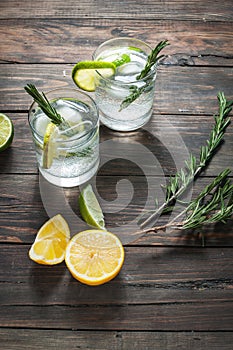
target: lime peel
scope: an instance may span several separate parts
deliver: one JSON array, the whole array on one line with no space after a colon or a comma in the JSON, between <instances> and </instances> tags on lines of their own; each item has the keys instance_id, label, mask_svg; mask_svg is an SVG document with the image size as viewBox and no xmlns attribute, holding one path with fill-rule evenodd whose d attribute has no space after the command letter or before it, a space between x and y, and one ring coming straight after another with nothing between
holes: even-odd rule
<instances>
[{"instance_id":1,"label":"lime peel","mask_svg":"<svg viewBox=\"0 0 233 350\"><path fill-rule=\"evenodd\" d=\"M75 84L82 89L89 92L94 91L95 91L95 81L96 71L98 71L101 75L102 76L106 78L113 76L115 73L115 69L116 69L115 65L111 62L101 61L82 61L80 62L79 62L73 67L72 72L72 78Z\"/></svg>"},{"instance_id":2,"label":"lime peel","mask_svg":"<svg viewBox=\"0 0 233 350\"><path fill-rule=\"evenodd\" d=\"M8 116L2 113L0 113L0 152L8 148L11 144L13 140L14 134L14 127L12 122Z\"/></svg>"},{"instance_id":3,"label":"lime peel","mask_svg":"<svg viewBox=\"0 0 233 350\"><path fill-rule=\"evenodd\" d=\"M91 226L104 230L105 228L104 216L102 210L90 184L86 185L88 186L85 186L80 195L78 201L81 216L85 221L85 222Z\"/></svg>"}]
</instances>

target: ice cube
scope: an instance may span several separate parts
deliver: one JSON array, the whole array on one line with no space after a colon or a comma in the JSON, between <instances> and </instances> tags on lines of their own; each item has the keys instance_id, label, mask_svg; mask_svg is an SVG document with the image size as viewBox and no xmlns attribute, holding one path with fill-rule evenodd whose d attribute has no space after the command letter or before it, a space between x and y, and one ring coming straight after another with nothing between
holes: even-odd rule
<instances>
[{"instance_id":1,"label":"ice cube","mask_svg":"<svg viewBox=\"0 0 233 350\"><path fill-rule=\"evenodd\" d=\"M134 75L139 74L142 69L140 62L132 62L125 64L119 67L117 71L117 75L118 74L122 76L130 76Z\"/></svg>"},{"instance_id":2,"label":"ice cube","mask_svg":"<svg viewBox=\"0 0 233 350\"><path fill-rule=\"evenodd\" d=\"M42 136L44 135L46 128L49 122L49 118L43 113L41 113L37 115L33 123L34 125L34 127L37 133Z\"/></svg>"}]
</instances>

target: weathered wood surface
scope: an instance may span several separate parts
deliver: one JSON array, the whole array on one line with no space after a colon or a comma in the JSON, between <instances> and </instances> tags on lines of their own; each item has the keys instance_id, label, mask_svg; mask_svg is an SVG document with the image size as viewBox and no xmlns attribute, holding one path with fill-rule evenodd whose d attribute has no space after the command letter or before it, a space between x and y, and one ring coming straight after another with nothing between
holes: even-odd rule
<instances>
[{"instance_id":1,"label":"weathered wood surface","mask_svg":"<svg viewBox=\"0 0 233 350\"><path fill-rule=\"evenodd\" d=\"M72 235L81 230L88 229L87 225L81 221L77 203L77 199L79 195L79 191L78 187L69 190L59 189L53 186L49 186L43 187L43 183L38 175L18 175L10 176L7 174L0 176L2 190L2 194L0 200L1 209L0 214L0 242L10 242L19 244L32 243L34 239L39 227L48 219L48 215L55 215L59 213L66 217L70 225ZM123 177L111 176L101 176L96 179L99 198L105 215L106 227L111 231L115 231L124 238L124 232L127 239L125 242L138 245L151 245L192 246L233 246L232 220L225 225L220 224L210 226L194 231L181 232L172 230L160 231L156 233L151 232L144 235L133 235L140 229L134 221L138 219L143 212L148 198L148 193L147 180L142 176L125 176L124 179L128 179L134 187L134 191L132 200L127 200L130 196L130 192L120 193L117 203L111 201L116 200L116 184ZM160 184L164 182L164 178L157 177L150 185L150 189L152 197L151 204L146 207L148 211L154 208L153 196L159 194L162 201L162 196L160 188ZM196 197L199 192L210 182L210 178L204 178L193 187L192 197ZM169 217L160 217L156 224L157 225L165 224ZM121 203L125 203L123 209ZM44 192L49 194L45 197Z\"/></svg>"},{"instance_id":2,"label":"weathered wood surface","mask_svg":"<svg viewBox=\"0 0 233 350\"><path fill-rule=\"evenodd\" d=\"M107 226L115 230L117 226L134 230L133 220L141 212L147 197L147 186L161 196L160 185L184 163L185 156L191 152L197 156L201 145L205 144L213 123L213 114L217 112L217 93L223 90L228 98L233 98L233 56L232 33L233 11L232 1L158 1L154 0L136 1L81 1L72 0L62 1L1 0L0 5L0 111L9 114L15 126L15 136L12 146L0 155L0 339L1 349L84 349L195 350L231 350L233 339L232 257L233 235L232 221L190 232L161 231L140 236L125 245L126 259L119 276L106 285L94 288L82 285L71 277L64 263L51 267L37 265L28 258L28 251L38 229L48 218L49 213L58 211L56 198L67 201L64 209L72 229L72 234L86 227L84 223L78 222L79 214L77 206L78 188L56 192L55 203L49 192L47 196L41 191L34 150L27 120L27 111L32 99L25 93L23 86L31 81L40 89L47 91L56 87L74 87L70 74L73 65L79 60L90 59L95 48L107 38L122 36L136 37L153 45L164 38L168 39L171 44L165 51L169 56L159 69L153 117L145 129L123 136L101 126L101 145L106 141L113 141L120 153L124 155L125 146L134 147L139 144L145 147L157 159L157 166L148 163L142 170L138 165L120 158L102 166L96 179L96 185L103 208L108 208L109 200L116 213L105 213ZM231 124L227 131L222 145L193 189L193 196L225 167L233 168L233 141ZM131 202L121 211L117 201L116 184L123 179L132 182L135 191ZM154 183L149 185L146 180L154 178ZM123 200L131 196L123 192ZM43 199L51 207L43 206ZM141 149L139 159L145 156ZM167 222L160 218L158 223Z\"/></svg>"},{"instance_id":3,"label":"weathered wood surface","mask_svg":"<svg viewBox=\"0 0 233 350\"><path fill-rule=\"evenodd\" d=\"M52 330L34 330L22 329L18 330L9 328L0 329L1 347L2 350L13 350L24 349L25 343L30 350L42 350L46 349L51 350L57 349L62 350L86 349L99 350L109 350L111 345L111 350L133 350L137 349L150 350L162 350L160 349L173 350L177 349L184 350L204 350L208 349L215 350L230 350L233 340L233 334L229 332L150 332L146 331L142 332L138 331L133 332L131 331L124 332L120 331L69 331L62 330L58 331Z\"/></svg>"},{"instance_id":4,"label":"weathered wood surface","mask_svg":"<svg viewBox=\"0 0 233 350\"><path fill-rule=\"evenodd\" d=\"M220 67L216 69L209 67L185 67L161 66L157 76L157 86L155 95L154 112L157 114L186 114L190 115L197 114L204 114L211 115L216 112L218 105L216 97L219 91L224 91L228 99L232 98L233 72L232 68L224 67ZM67 64L52 65L46 64L13 64L3 64L3 68L0 72L0 110L5 111L27 111L32 101L29 95L25 92L23 87L28 83L33 82L41 90L48 91L55 88L62 88L67 87L72 88L76 87L71 77L71 72L73 65Z\"/></svg>"},{"instance_id":5,"label":"weathered wood surface","mask_svg":"<svg viewBox=\"0 0 233 350\"><path fill-rule=\"evenodd\" d=\"M233 318L232 311L232 271L233 265L231 248L182 249L149 247L145 248L126 248L126 257L124 266L117 278L107 284L95 288L82 285L71 277L64 264L53 267L39 266L26 258L29 247L25 246L3 245L1 251L0 259L1 267L1 303L0 326L18 327L78 329L147 330L159 329L168 330L232 330ZM182 290L182 298L179 297Z\"/></svg>"},{"instance_id":6,"label":"weathered wood surface","mask_svg":"<svg viewBox=\"0 0 233 350\"><path fill-rule=\"evenodd\" d=\"M9 18L62 18L83 18L87 19L96 18L131 18L136 20L141 18L146 19L162 19L166 20L171 19L181 20L218 21L227 21L232 22L232 0L226 0L222 1L218 0L215 1L209 0L204 1L200 0L193 1L177 0L179 1L166 0L162 2L157 0L141 0L135 1L127 0L123 1L99 0L85 0L81 1L71 0L64 2L53 0L49 1L41 0L38 1L24 0L19 1L15 0L11 1L5 0L0 1L0 18L8 19Z\"/></svg>"},{"instance_id":7,"label":"weathered wood surface","mask_svg":"<svg viewBox=\"0 0 233 350\"><path fill-rule=\"evenodd\" d=\"M31 19L25 20L24 18L16 20L0 20L0 63L77 63L75 61L91 59L94 50L104 41L112 37L136 37L154 46L161 40L168 39L171 45L163 52L169 55L164 63L168 65L195 66L205 65L206 66L228 66L232 65L233 59L233 51L231 35L229 35L229 31L231 24L222 22L171 21L153 20L147 22L144 20L137 20L137 27L134 20L122 20L119 27L119 19L106 19L100 20L94 19L88 22L84 19L80 20L72 19L43 19L37 20Z\"/></svg>"},{"instance_id":8,"label":"weathered wood surface","mask_svg":"<svg viewBox=\"0 0 233 350\"><path fill-rule=\"evenodd\" d=\"M188 158L190 153L199 158L200 145L205 145L214 124L214 120L213 116L193 115L159 115L154 112L151 121L143 128L127 135L110 131L107 127L101 126L100 131L101 155L107 157L109 152L107 152L104 146L105 142L111 142L119 151L112 154L111 167L107 166L103 166L98 173L99 176L104 175L124 176L133 175L142 175L144 170L147 174L160 176L162 171L165 176L174 174L179 168L184 166L184 161ZM19 113L11 112L7 114L12 118L14 126L15 132L14 140L10 148L0 154L0 170L1 174L37 174L37 168L35 152L29 127L27 113ZM206 176L216 176L226 165L233 171L233 127L231 123L227 129L224 136L224 140L213 158L204 174ZM138 154L139 164L130 162L126 159L125 154L139 144L144 147L137 150ZM144 156L153 154L160 165L160 168L154 163L145 162ZM139 165L144 165L141 173L139 173ZM217 112L217 99L214 103L216 112ZM124 166L127 162L127 168ZM117 154L121 155L120 159Z\"/></svg>"}]
</instances>

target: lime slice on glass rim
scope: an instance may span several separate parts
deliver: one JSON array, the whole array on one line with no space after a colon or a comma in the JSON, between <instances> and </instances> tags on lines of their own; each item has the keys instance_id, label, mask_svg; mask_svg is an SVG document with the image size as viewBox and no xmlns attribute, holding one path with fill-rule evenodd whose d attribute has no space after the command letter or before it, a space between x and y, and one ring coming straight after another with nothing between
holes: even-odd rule
<instances>
[{"instance_id":1,"label":"lime slice on glass rim","mask_svg":"<svg viewBox=\"0 0 233 350\"><path fill-rule=\"evenodd\" d=\"M12 122L9 117L2 113L0 113L0 152L8 148L11 144L13 140L14 134L14 127Z\"/></svg>"},{"instance_id":2,"label":"lime slice on glass rim","mask_svg":"<svg viewBox=\"0 0 233 350\"><path fill-rule=\"evenodd\" d=\"M86 185L88 186L85 186L83 190L82 190L78 200L79 207L82 218L84 219L86 223L92 226L100 229L105 230L105 226L104 217L102 210L90 184Z\"/></svg>"},{"instance_id":3,"label":"lime slice on glass rim","mask_svg":"<svg viewBox=\"0 0 233 350\"><path fill-rule=\"evenodd\" d=\"M80 88L86 91L90 92L95 91L95 83L96 69L103 77L108 78L114 75L115 73L116 66L111 62L99 61L82 61L80 62L79 62L73 67L72 72L72 78L75 84Z\"/></svg>"}]
</instances>

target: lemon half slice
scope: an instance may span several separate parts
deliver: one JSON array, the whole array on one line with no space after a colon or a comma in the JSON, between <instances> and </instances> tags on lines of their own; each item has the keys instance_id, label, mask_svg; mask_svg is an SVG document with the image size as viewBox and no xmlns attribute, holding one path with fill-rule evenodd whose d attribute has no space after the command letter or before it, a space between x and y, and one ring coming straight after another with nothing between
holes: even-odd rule
<instances>
[{"instance_id":1,"label":"lemon half slice","mask_svg":"<svg viewBox=\"0 0 233 350\"><path fill-rule=\"evenodd\" d=\"M107 231L97 230L86 230L88 231L83 231L75 235L70 241L67 246L65 256L65 261L68 268L73 277L79 281L88 285L99 285L107 282L114 278L120 271L124 261L124 249L120 241L117 236Z\"/></svg>"}]
</instances>

